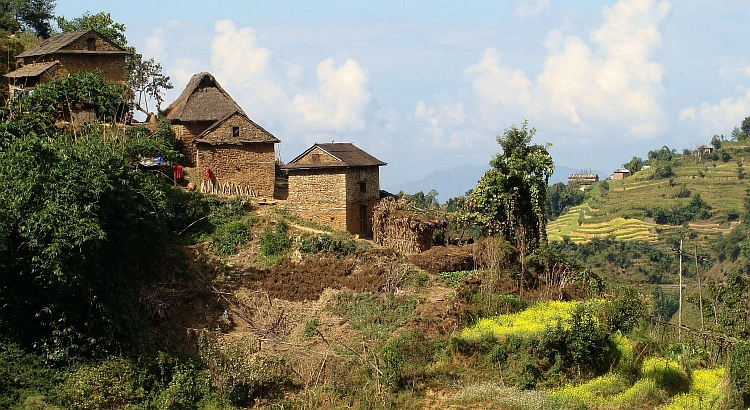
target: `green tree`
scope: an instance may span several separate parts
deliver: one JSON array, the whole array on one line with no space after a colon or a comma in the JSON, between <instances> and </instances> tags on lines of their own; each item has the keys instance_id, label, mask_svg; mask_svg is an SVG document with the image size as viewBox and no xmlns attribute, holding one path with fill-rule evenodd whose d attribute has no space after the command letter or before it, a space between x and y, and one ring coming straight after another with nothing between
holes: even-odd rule
<instances>
[{"instance_id":1,"label":"green tree","mask_svg":"<svg viewBox=\"0 0 750 410\"><path fill-rule=\"evenodd\" d=\"M631 175L641 170L644 164L644 161L640 157L634 156L630 161L622 165L622 167L627 169L630 171Z\"/></svg>"},{"instance_id":2,"label":"green tree","mask_svg":"<svg viewBox=\"0 0 750 410\"><path fill-rule=\"evenodd\" d=\"M535 128L529 128L525 120L521 128L512 126L496 139L503 152L494 156L490 163L492 168L486 172L468 198L468 209L475 213L477 221L484 227L484 232L488 234L499 234L519 249L522 264L520 285L522 290L525 273L524 259L543 242L547 243L545 205L548 182L554 168L553 162L548 150L549 145L529 145L536 132Z\"/></svg>"},{"instance_id":3,"label":"green tree","mask_svg":"<svg viewBox=\"0 0 750 410\"><path fill-rule=\"evenodd\" d=\"M173 134L166 122L152 136L143 126L124 133L93 125L73 133L54 127L52 118L34 109L31 98L20 100L22 116L5 108L0 111L0 218L0 334L21 346L42 351L50 361L64 361L79 355L113 353L133 345L143 321L139 316L139 289L159 268L168 235L176 229L173 223L175 205L170 187L162 177L139 168L140 157L161 155L174 159L178 155L172 149ZM35 94L46 94L67 79L59 79L37 87Z\"/></svg>"},{"instance_id":4,"label":"green tree","mask_svg":"<svg viewBox=\"0 0 750 410\"><path fill-rule=\"evenodd\" d=\"M29 31L43 38L48 38L52 32L52 28L50 23L53 17L55 2L52 0L0 0L0 29L5 30L11 33L16 33L20 31Z\"/></svg>"},{"instance_id":5,"label":"green tree","mask_svg":"<svg viewBox=\"0 0 750 410\"><path fill-rule=\"evenodd\" d=\"M584 192L575 185L567 185L561 182L558 182L548 187L545 203L545 213L548 219L552 220L559 216L567 209L574 206L579 205L584 202L585 196Z\"/></svg>"},{"instance_id":6,"label":"green tree","mask_svg":"<svg viewBox=\"0 0 750 410\"><path fill-rule=\"evenodd\" d=\"M742 122L740 127L741 131L745 133L746 135L750 135L750 116L746 117L745 117Z\"/></svg>"},{"instance_id":7,"label":"green tree","mask_svg":"<svg viewBox=\"0 0 750 410\"><path fill-rule=\"evenodd\" d=\"M716 149L717 149L721 148L722 144L723 139L724 141L724 136L714 135L711 140L710 144Z\"/></svg>"},{"instance_id":8,"label":"green tree","mask_svg":"<svg viewBox=\"0 0 750 410\"><path fill-rule=\"evenodd\" d=\"M137 53L134 47L128 46L125 34L126 28L124 24L114 22L109 13L101 12L94 15L87 11L83 16L70 20L60 17L55 18L61 30L65 32L81 30L93 29L126 50L132 51L134 54L128 57L126 71L126 82L133 92L133 104L134 108L148 115L150 109L149 101L155 101L157 111L161 111L161 105L164 100L164 91L173 88L169 77L163 74L161 64L157 63L152 59L144 59L142 55Z\"/></svg>"}]
</instances>

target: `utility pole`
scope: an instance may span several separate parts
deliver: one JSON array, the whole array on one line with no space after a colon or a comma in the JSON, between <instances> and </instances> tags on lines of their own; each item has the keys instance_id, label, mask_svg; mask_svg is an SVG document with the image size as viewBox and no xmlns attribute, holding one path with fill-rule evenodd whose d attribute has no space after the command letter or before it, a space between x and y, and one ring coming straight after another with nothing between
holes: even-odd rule
<instances>
[{"instance_id":1,"label":"utility pole","mask_svg":"<svg viewBox=\"0 0 750 410\"><path fill-rule=\"evenodd\" d=\"M678 254L679 254L679 293L678 316L678 340L681 341L682 319L682 290L683 286L682 277L682 251L683 241L681 238L680 242L680 246Z\"/></svg>"},{"instance_id":2,"label":"utility pole","mask_svg":"<svg viewBox=\"0 0 750 410\"><path fill-rule=\"evenodd\" d=\"M702 298L701 280L699 275L698 264L698 260L699 258L697 250L697 243L695 246L695 253L696 277L698 282L699 298L699 304L701 323L701 331L705 330L704 329L704 318Z\"/></svg>"}]
</instances>

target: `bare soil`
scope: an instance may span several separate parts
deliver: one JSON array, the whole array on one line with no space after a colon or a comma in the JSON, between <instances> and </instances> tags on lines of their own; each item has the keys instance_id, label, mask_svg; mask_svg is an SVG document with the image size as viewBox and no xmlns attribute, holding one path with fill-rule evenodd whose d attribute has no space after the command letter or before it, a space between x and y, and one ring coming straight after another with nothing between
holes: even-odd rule
<instances>
[{"instance_id":1,"label":"bare soil","mask_svg":"<svg viewBox=\"0 0 750 410\"><path fill-rule=\"evenodd\" d=\"M449 245L445 246L436 246L422 253L410 255L409 260L410 262L431 274L437 274L441 272L450 272L475 269L476 267L473 251L474 251L474 245L458 246Z\"/></svg>"}]
</instances>

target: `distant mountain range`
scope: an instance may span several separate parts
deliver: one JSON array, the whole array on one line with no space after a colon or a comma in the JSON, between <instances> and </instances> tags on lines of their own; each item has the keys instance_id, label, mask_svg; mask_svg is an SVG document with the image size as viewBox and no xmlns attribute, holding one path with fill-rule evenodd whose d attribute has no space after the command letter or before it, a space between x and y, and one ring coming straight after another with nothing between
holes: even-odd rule
<instances>
[{"instance_id":1,"label":"distant mountain range","mask_svg":"<svg viewBox=\"0 0 750 410\"><path fill-rule=\"evenodd\" d=\"M396 193L403 191L409 194L413 194L420 191L426 193L433 189L439 193L438 201L443 203L449 199L460 195L464 195L467 191L474 188L479 180L485 172L489 169L489 165L462 165L449 169L436 171L419 180L401 183L394 186L385 186L382 188L392 193ZM562 182L567 183L568 174L583 172L581 170L563 166L556 166L553 174L548 184L553 184L557 182ZM603 172L594 170L589 172L598 174L601 180L606 176Z\"/></svg>"}]
</instances>

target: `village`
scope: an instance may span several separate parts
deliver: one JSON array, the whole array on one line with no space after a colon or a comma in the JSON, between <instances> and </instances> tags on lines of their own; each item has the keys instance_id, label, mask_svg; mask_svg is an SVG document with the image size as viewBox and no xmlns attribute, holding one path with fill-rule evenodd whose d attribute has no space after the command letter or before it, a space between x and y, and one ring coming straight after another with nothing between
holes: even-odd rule
<instances>
[{"instance_id":1,"label":"village","mask_svg":"<svg viewBox=\"0 0 750 410\"><path fill-rule=\"evenodd\" d=\"M0 208L0 267L12 272L0 288L0 322L13 342L0 341L0 366L0 391L12 385L0 399L20 409L166 408L171 409L307 408L631 408L699 403L719 404L750 403L750 383L724 374L746 375L750 349L743 340L747 335L746 294L750 282L728 269L744 269L747 234L743 237L750 200L732 184L744 183L743 156L750 151L743 140L713 142L682 154L663 146L664 157L622 166L605 178L586 170L568 175L554 208L546 201L554 165L547 146L530 143L536 131L524 121L496 138L500 150L472 192L439 205L432 196L423 207L407 194L394 195L381 189L380 172L390 158L377 158L350 142L316 142L283 163L278 150L286 136L269 133L262 120L245 111L210 72L194 73L175 100L138 120L127 78L128 62L135 54L94 29L57 33L16 55L15 70L6 73L10 104L2 115L9 132L7 147L1 146L6 208ZM92 98L57 97L43 114L24 104L57 82L85 73L94 75L129 97L110 108ZM40 373L18 375L11 360ZM693 272L686 266L683 286L683 256L696 263ZM718 255L716 267L707 265L709 251ZM683 251L683 241L693 241L694 252ZM701 200L699 189L717 206ZM663 243L680 243L666 251Z\"/></svg>"}]
</instances>

